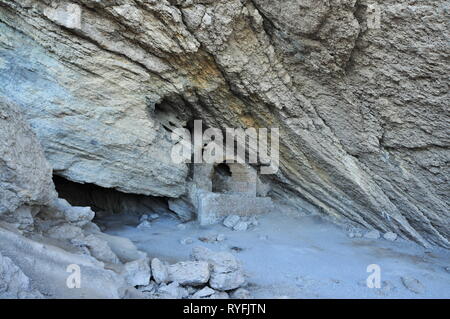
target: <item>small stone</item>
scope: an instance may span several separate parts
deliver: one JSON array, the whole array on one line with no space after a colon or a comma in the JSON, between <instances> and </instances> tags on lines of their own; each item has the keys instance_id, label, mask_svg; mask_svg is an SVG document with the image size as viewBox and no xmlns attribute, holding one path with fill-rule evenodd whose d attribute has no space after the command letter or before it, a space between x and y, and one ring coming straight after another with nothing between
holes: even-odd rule
<instances>
[{"instance_id":1,"label":"small stone","mask_svg":"<svg viewBox=\"0 0 450 319\"><path fill-rule=\"evenodd\" d=\"M151 276L151 271L147 257L139 260L129 262L124 265L124 271L123 273L128 284L132 286L145 286L149 284Z\"/></svg>"},{"instance_id":2,"label":"small stone","mask_svg":"<svg viewBox=\"0 0 450 319\"><path fill-rule=\"evenodd\" d=\"M211 288L207 286L205 287L193 294L192 299L197 299L207 297L212 295L217 292Z\"/></svg>"},{"instance_id":3,"label":"small stone","mask_svg":"<svg viewBox=\"0 0 450 319\"><path fill-rule=\"evenodd\" d=\"M248 222L247 220L249 226L255 226L255 227L259 225L259 221L257 220L256 216L252 216L248 218Z\"/></svg>"},{"instance_id":4,"label":"small stone","mask_svg":"<svg viewBox=\"0 0 450 319\"><path fill-rule=\"evenodd\" d=\"M237 223L233 228L233 230L238 231L246 231L248 228L248 224L245 222L241 221Z\"/></svg>"},{"instance_id":5,"label":"small stone","mask_svg":"<svg viewBox=\"0 0 450 319\"><path fill-rule=\"evenodd\" d=\"M422 283L418 280L414 278L410 277L401 277L401 280L404 286L409 290L417 294L423 293L425 290L425 288Z\"/></svg>"},{"instance_id":6,"label":"small stone","mask_svg":"<svg viewBox=\"0 0 450 319\"><path fill-rule=\"evenodd\" d=\"M236 299L252 299L251 293L246 289L242 288L239 288L237 289L231 293L231 298Z\"/></svg>"},{"instance_id":7,"label":"small stone","mask_svg":"<svg viewBox=\"0 0 450 319\"><path fill-rule=\"evenodd\" d=\"M152 227L150 222L148 220L144 220L144 221L140 223L137 227L137 229L142 230L150 229Z\"/></svg>"},{"instance_id":8,"label":"small stone","mask_svg":"<svg viewBox=\"0 0 450 319\"><path fill-rule=\"evenodd\" d=\"M391 241L395 241L397 238L397 234L396 234L392 232L388 232L384 234L383 237L385 239Z\"/></svg>"},{"instance_id":9,"label":"small stone","mask_svg":"<svg viewBox=\"0 0 450 319\"><path fill-rule=\"evenodd\" d=\"M365 238L370 239L379 239L380 237L380 232L377 230L373 230L368 232L364 235Z\"/></svg>"},{"instance_id":10,"label":"small stone","mask_svg":"<svg viewBox=\"0 0 450 319\"><path fill-rule=\"evenodd\" d=\"M177 227L179 230L185 230L186 229L186 225L182 223L180 224L178 224Z\"/></svg>"},{"instance_id":11,"label":"small stone","mask_svg":"<svg viewBox=\"0 0 450 319\"><path fill-rule=\"evenodd\" d=\"M159 218L160 217L159 214L154 213L150 215L149 218L149 219L154 220Z\"/></svg>"},{"instance_id":12,"label":"small stone","mask_svg":"<svg viewBox=\"0 0 450 319\"><path fill-rule=\"evenodd\" d=\"M216 291L214 294L209 297L209 299L229 299L229 295L225 292L223 291Z\"/></svg>"},{"instance_id":13,"label":"small stone","mask_svg":"<svg viewBox=\"0 0 450 319\"><path fill-rule=\"evenodd\" d=\"M218 234L216 237L216 241L221 242L225 240L226 238L227 237L223 234Z\"/></svg>"},{"instance_id":14,"label":"small stone","mask_svg":"<svg viewBox=\"0 0 450 319\"><path fill-rule=\"evenodd\" d=\"M180 242L181 244L185 245L189 245L193 243L195 241L191 238L183 238L185 239L181 239Z\"/></svg>"},{"instance_id":15,"label":"small stone","mask_svg":"<svg viewBox=\"0 0 450 319\"><path fill-rule=\"evenodd\" d=\"M226 217L223 222L223 225L229 228L232 228L239 222L240 218L238 215L230 215Z\"/></svg>"},{"instance_id":16,"label":"small stone","mask_svg":"<svg viewBox=\"0 0 450 319\"><path fill-rule=\"evenodd\" d=\"M154 293L158 287L157 283L155 281L151 280L148 285L138 287L138 290L145 293Z\"/></svg>"},{"instance_id":17,"label":"small stone","mask_svg":"<svg viewBox=\"0 0 450 319\"><path fill-rule=\"evenodd\" d=\"M445 267L444 269L448 272L450 273L450 267Z\"/></svg>"},{"instance_id":18,"label":"small stone","mask_svg":"<svg viewBox=\"0 0 450 319\"><path fill-rule=\"evenodd\" d=\"M184 288L180 286L178 282L173 282L167 285L163 284L158 288L157 293L160 298L167 299L179 299L184 298L188 296L188 291Z\"/></svg>"},{"instance_id":19,"label":"small stone","mask_svg":"<svg viewBox=\"0 0 450 319\"><path fill-rule=\"evenodd\" d=\"M186 285L195 286L202 285L207 283L210 277L209 264L204 261L188 261L184 262L181 262L168 266L167 269L169 277L169 281L173 281L177 282L182 285Z\"/></svg>"},{"instance_id":20,"label":"small stone","mask_svg":"<svg viewBox=\"0 0 450 319\"><path fill-rule=\"evenodd\" d=\"M196 288L191 286L188 286L184 288L188 289L187 290L189 295L192 295L198 291L199 289Z\"/></svg>"},{"instance_id":21,"label":"small stone","mask_svg":"<svg viewBox=\"0 0 450 319\"><path fill-rule=\"evenodd\" d=\"M147 217L149 216L145 214L143 215L139 218L139 222L142 223L144 221L148 220L149 217Z\"/></svg>"},{"instance_id":22,"label":"small stone","mask_svg":"<svg viewBox=\"0 0 450 319\"><path fill-rule=\"evenodd\" d=\"M153 277L156 283L164 283L168 282L168 273L166 265L165 265L157 258L153 258L151 262L151 268Z\"/></svg>"}]
</instances>

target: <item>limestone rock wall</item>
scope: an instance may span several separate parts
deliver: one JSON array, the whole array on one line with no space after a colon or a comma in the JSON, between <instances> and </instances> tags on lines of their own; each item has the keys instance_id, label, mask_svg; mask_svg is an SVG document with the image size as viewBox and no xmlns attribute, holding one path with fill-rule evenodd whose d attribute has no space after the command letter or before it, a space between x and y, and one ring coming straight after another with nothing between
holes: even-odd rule
<instances>
[{"instance_id":1,"label":"limestone rock wall","mask_svg":"<svg viewBox=\"0 0 450 319\"><path fill-rule=\"evenodd\" d=\"M52 169L44 157L44 153L36 137L31 129L24 119L19 108L10 102L0 97L0 215L12 213L24 205L33 206L39 206L48 204L51 200L55 198L56 194L52 179Z\"/></svg>"},{"instance_id":2,"label":"limestone rock wall","mask_svg":"<svg viewBox=\"0 0 450 319\"><path fill-rule=\"evenodd\" d=\"M71 1L0 0L0 93L21 106L44 147L46 155L57 174L74 181L91 183L127 192L157 196L179 197L186 192L187 167L170 161L170 130L176 126L186 126L191 119L202 119L212 127L280 127L280 172L268 178L273 190L270 196L288 200L293 205L309 208L340 221L347 221L383 231L391 230L425 245L431 243L450 248L448 96L448 1L314 0L269 1L265 0L176 0L165 1L122 0L106 1L83 0Z\"/></svg>"}]
</instances>

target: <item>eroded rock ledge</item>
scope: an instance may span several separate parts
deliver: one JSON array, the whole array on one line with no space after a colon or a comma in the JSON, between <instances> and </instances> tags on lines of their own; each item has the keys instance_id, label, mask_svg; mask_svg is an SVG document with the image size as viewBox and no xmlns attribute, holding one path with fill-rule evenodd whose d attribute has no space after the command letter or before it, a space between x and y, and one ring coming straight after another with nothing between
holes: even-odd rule
<instances>
[{"instance_id":1,"label":"eroded rock ledge","mask_svg":"<svg viewBox=\"0 0 450 319\"><path fill-rule=\"evenodd\" d=\"M279 2L261 0L93 1L89 0L67 1L0 0L0 94L21 107L42 145L55 173L73 181L94 184L130 193L177 198L186 193L188 166L173 164L170 159L170 128L187 126L191 119L203 119L210 127L279 127L281 134L281 167L278 175L270 177L273 198L283 199L298 207L385 232L390 230L425 245L430 243L450 247L448 100L448 42L446 38L448 2L444 1L421 3L409 0L395 1L322 1L294 0ZM368 27L368 7L377 3L381 13L381 29Z\"/></svg>"}]
</instances>

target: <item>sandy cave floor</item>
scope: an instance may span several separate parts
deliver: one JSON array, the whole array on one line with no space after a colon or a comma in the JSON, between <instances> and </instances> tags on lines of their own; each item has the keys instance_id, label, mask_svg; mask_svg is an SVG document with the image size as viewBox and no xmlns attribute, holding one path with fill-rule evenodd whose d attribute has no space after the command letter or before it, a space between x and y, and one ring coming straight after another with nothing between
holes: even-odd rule
<instances>
[{"instance_id":1,"label":"sandy cave floor","mask_svg":"<svg viewBox=\"0 0 450 319\"><path fill-rule=\"evenodd\" d=\"M152 228L140 230L136 228L138 217L130 215L114 215L102 219L98 222L105 226L108 233L129 238L136 244L139 249L147 252L151 258L156 257L171 263L188 259L192 248L196 246L204 246L216 251L224 250L232 252L242 261L247 277L248 287L254 298L450 298L450 272L445 268L450 266L450 251L439 248L424 248L406 240L398 239L393 243L383 239L373 240L362 238L349 238L342 229L317 217L311 216L303 217L272 213L258 217L259 225L253 229L245 231L234 231L222 225L202 227L195 222L186 223L184 227L179 227L180 221L170 215L162 215L152 223ZM378 264L381 268L382 287L370 289L366 284L366 278L371 274L366 271L369 264ZM411 277L419 280L425 288L423 292L417 294L407 289L401 281L401 277ZM214 236L218 234L224 234L226 238L223 242L204 243L198 238ZM193 244L181 244L181 239L192 238Z\"/></svg>"}]
</instances>

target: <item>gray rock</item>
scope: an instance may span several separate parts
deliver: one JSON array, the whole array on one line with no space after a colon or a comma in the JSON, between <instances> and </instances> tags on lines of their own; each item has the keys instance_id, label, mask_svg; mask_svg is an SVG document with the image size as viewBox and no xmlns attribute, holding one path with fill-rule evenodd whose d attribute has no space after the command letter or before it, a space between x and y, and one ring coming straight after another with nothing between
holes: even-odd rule
<instances>
[{"instance_id":1,"label":"gray rock","mask_svg":"<svg viewBox=\"0 0 450 319\"><path fill-rule=\"evenodd\" d=\"M169 281L169 277L167 267L157 258L153 258L151 262L151 268L153 277L156 283L165 283Z\"/></svg>"},{"instance_id":2,"label":"gray rock","mask_svg":"<svg viewBox=\"0 0 450 319\"><path fill-rule=\"evenodd\" d=\"M117 256L111 249L106 241L96 235L91 235L87 236L81 240L88 248L92 256L99 260L103 262L115 264L119 264L121 262Z\"/></svg>"},{"instance_id":3,"label":"gray rock","mask_svg":"<svg viewBox=\"0 0 450 319\"><path fill-rule=\"evenodd\" d=\"M228 293L227 293L223 291L217 291L207 299L229 299L229 297Z\"/></svg>"},{"instance_id":4,"label":"gray rock","mask_svg":"<svg viewBox=\"0 0 450 319\"><path fill-rule=\"evenodd\" d=\"M397 234L396 234L392 232L388 232L384 234L383 237L385 239L391 241L395 241L397 238L398 237Z\"/></svg>"},{"instance_id":5,"label":"gray rock","mask_svg":"<svg viewBox=\"0 0 450 319\"><path fill-rule=\"evenodd\" d=\"M139 221L139 223L143 223L141 222L145 221L149 219L149 216L147 214L143 214L145 215L140 216Z\"/></svg>"},{"instance_id":6,"label":"gray rock","mask_svg":"<svg viewBox=\"0 0 450 319\"><path fill-rule=\"evenodd\" d=\"M379 239L380 237L380 232L377 230L374 230L370 231L365 234L364 235L365 238L370 239Z\"/></svg>"},{"instance_id":7,"label":"gray rock","mask_svg":"<svg viewBox=\"0 0 450 319\"><path fill-rule=\"evenodd\" d=\"M125 263L128 262L144 258L148 255L145 252L138 250L134 243L130 239L123 237L115 236L108 234L104 233L94 232L95 236L107 242L108 246L110 247L112 252L120 259L120 261Z\"/></svg>"},{"instance_id":8,"label":"gray rock","mask_svg":"<svg viewBox=\"0 0 450 319\"><path fill-rule=\"evenodd\" d=\"M166 299L179 299L187 297L189 295L186 289L182 287L176 282L171 282L173 283L167 284L169 285L163 284L158 288L157 293L156 293L159 298Z\"/></svg>"},{"instance_id":9,"label":"gray rock","mask_svg":"<svg viewBox=\"0 0 450 319\"><path fill-rule=\"evenodd\" d=\"M238 215L230 215L226 217L223 222L223 225L229 228L232 228L239 222L240 218Z\"/></svg>"},{"instance_id":10,"label":"gray rock","mask_svg":"<svg viewBox=\"0 0 450 319\"><path fill-rule=\"evenodd\" d=\"M153 213L152 215L151 213L148 217L149 219L154 220L158 219L160 216L159 214Z\"/></svg>"},{"instance_id":11,"label":"gray rock","mask_svg":"<svg viewBox=\"0 0 450 319\"><path fill-rule=\"evenodd\" d=\"M215 290L210 288L210 287L207 286L203 288L194 293L191 298L194 299L198 299L208 297L212 295L217 292Z\"/></svg>"},{"instance_id":12,"label":"gray rock","mask_svg":"<svg viewBox=\"0 0 450 319\"><path fill-rule=\"evenodd\" d=\"M243 285L246 281L243 273L241 270L237 270L229 273L224 273L212 272L211 277L209 283L211 287L218 290L225 291L235 289Z\"/></svg>"},{"instance_id":13,"label":"gray rock","mask_svg":"<svg viewBox=\"0 0 450 319\"><path fill-rule=\"evenodd\" d=\"M225 252L214 252L204 247L195 247L192 251L191 257L195 260L202 260L207 262L212 266L209 284L211 288L224 291L235 289L241 286L245 283L245 277L243 273L241 264L239 262L231 253Z\"/></svg>"},{"instance_id":14,"label":"gray rock","mask_svg":"<svg viewBox=\"0 0 450 319\"><path fill-rule=\"evenodd\" d=\"M169 209L175 213L182 221L189 221L193 219L194 217L194 209L192 205L187 201L183 199L178 198L176 199L169 199L168 201Z\"/></svg>"},{"instance_id":15,"label":"gray rock","mask_svg":"<svg viewBox=\"0 0 450 319\"><path fill-rule=\"evenodd\" d=\"M199 286L207 283L210 277L209 264L203 261L188 261L184 262L180 262L167 267L169 281L177 282L182 285Z\"/></svg>"},{"instance_id":16,"label":"gray rock","mask_svg":"<svg viewBox=\"0 0 450 319\"><path fill-rule=\"evenodd\" d=\"M248 229L248 223L243 221L241 221L237 223L233 228L233 230L238 231L244 231Z\"/></svg>"},{"instance_id":17,"label":"gray rock","mask_svg":"<svg viewBox=\"0 0 450 319\"><path fill-rule=\"evenodd\" d=\"M0 252L0 299L9 299L13 298L16 299L43 298L42 294L31 286L30 280L22 271L9 257L3 256Z\"/></svg>"},{"instance_id":18,"label":"gray rock","mask_svg":"<svg viewBox=\"0 0 450 319\"><path fill-rule=\"evenodd\" d=\"M404 286L409 290L417 294L420 294L424 292L425 290L425 288L423 284L418 280L414 278L410 277L401 277L401 280Z\"/></svg>"},{"instance_id":19,"label":"gray rock","mask_svg":"<svg viewBox=\"0 0 450 319\"><path fill-rule=\"evenodd\" d=\"M52 171L50 166L44 157L44 153L38 140L23 116L19 107L5 99L3 94L0 94L0 209L0 215L13 213L23 205L34 206L46 205L56 198L56 194L52 179Z\"/></svg>"},{"instance_id":20,"label":"gray rock","mask_svg":"<svg viewBox=\"0 0 450 319\"><path fill-rule=\"evenodd\" d=\"M66 240L70 240L78 237L83 236L83 231L80 227L69 224L62 224L64 225L59 225L52 228L47 232L47 235L52 238L57 239Z\"/></svg>"},{"instance_id":21,"label":"gray rock","mask_svg":"<svg viewBox=\"0 0 450 319\"><path fill-rule=\"evenodd\" d=\"M242 288L239 288L237 289L231 293L230 297L234 299L252 299L252 296L250 292L246 289Z\"/></svg>"},{"instance_id":22,"label":"gray rock","mask_svg":"<svg viewBox=\"0 0 450 319\"><path fill-rule=\"evenodd\" d=\"M124 265L124 269L123 274L128 284L132 286L146 286L149 284L151 276L151 270L149 264L149 260L146 258L141 259L129 262Z\"/></svg>"},{"instance_id":23,"label":"gray rock","mask_svg":"<svg viewBox=\"0 0 450 319\"><path fill-rule=\"evenodd\" d=\"M151 223L147 220L142 221L140 224L137 225L137 229L142 230L147 230L152 228L152 227Z\"/></svg>"}]
</instances>

